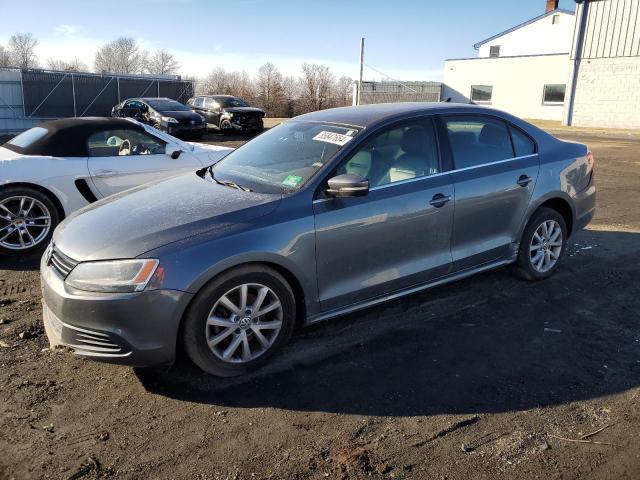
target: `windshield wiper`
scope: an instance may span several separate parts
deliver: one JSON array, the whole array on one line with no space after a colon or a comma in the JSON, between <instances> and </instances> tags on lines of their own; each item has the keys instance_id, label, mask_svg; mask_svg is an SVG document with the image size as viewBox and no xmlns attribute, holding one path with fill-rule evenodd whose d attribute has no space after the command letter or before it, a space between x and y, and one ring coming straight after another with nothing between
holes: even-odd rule
<instances>
[{"instance_id":1,"label":"windshield wiper","mask_svg":"<svg viewBox=\"0 0 640 480\"><path fill-rule=\"evenodd\" d=\"M241 186L232 181L228 180L224 180L216 178L213 172L213 166L211 166L208 170L211 177L215 182L221 185L229 187L248 192L251 192L252 190L246 187Z\"/></svg>"}]
</instances>

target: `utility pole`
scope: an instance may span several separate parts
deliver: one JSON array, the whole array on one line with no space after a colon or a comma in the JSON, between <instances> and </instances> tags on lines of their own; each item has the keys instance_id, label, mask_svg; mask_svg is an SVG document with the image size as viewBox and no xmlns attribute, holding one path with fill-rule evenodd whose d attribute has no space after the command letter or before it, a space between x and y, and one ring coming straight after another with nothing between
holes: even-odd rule
<instances>
[{"instance_id":1,"label":"utility pole","mask_svg":"<svg viewBox=\"0 0 640 480\"><path fill-rule=\"evenodd\" d=\"M361 38L360 53L360 69L358 86L357 99L357 105L360 105L361 98L362 84L363 79L364 57L364 46L365 38L363 37Z\"/></svg>"}]
</instances>

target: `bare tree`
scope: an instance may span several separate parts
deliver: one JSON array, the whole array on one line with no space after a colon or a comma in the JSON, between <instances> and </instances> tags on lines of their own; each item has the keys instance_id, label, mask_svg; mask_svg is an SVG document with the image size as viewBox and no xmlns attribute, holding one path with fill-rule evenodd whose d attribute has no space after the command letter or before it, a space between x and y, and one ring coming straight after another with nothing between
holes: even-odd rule
<instances>
[{"instance_id":1,"label":"bare tree","mask_svg":"<svg viewBox=\"0 0 640 480\"><path fill-rule=\"evenodd\" d=\"M38 67L38 61L35 50L39 42L35 39L31 33L16 33L10 37L8 45L12 65L19 68L25 69Z\"/></svg>"},{"instance_id":2,"label":"bare tree","mask_svg":"<svg viewBox=\"0 0 640 480\"><path fill-rule=\"evenodd\" d=\"M280 109L284 101L284 93L283 78L281 73L273 63L269 62L260 67L256 80L257 95L258 100L265 111L267 116L272 117L276 115L276 111Z\"/></svg>"},{"instance_id":3,"label":"bare tree","mask_svg":"<svg viewBox=\"0 0 640 480\"><path fill-rule=\"evenodd\" d=\"M149 73L159 75L176 75L180 67L180 65L175 58L174 55L164 50L158 50L150 57L148 64L148 69Z\"/></svg>"},{"instance_id":4,"label":"bare tree","mask_svg":"<svg viewBox=\"0 0 640 480\"><path fill-rule=\"evenodd\" d=\"M331 95L335 106L347 106L352 104L353 88L353 79L349 77L345 76L341 76L334 84L334 90Z\"/></svg>"},{"instance_id":5,"label":"bare tree","mask_svg":"<svg viewBox=\"0 0 640 480\"><path fill-rule=\"evenodd\" d=\"M3 47L5 46L0 45L0 68L6 68L11 66L11 64L10 55L8 50Z\"/></svg>"},{"instance_id":6,"label":"bare tree","mask_svg":"<svg viewBox=\"0 0 640 480\"><path fill-rule=\"evenodd\" d=\"M96 72L104 72L124 74L134 74L143 73L147 70L148 58L148 52L140 48L136 40L130 37L121 37L102 46L96 54L94 64Z\"/></svg>"},{"instance_id":7,"label":"bare tree","mask_svg":"<svg viewBox=\"0 0 640 480\"><path fill-rule=\"evenodd\" d=\"M228 73L221 67L217 67L204 79L198 87L199 93L207 95L216 94L225 94L229 90L228 81Z\"/></svg>"},{"instance_id":8,"label":"bare tree","mask_svg":"<svg viewBox=\"0 0 640 480\"><path fill-rule=\"evenodd\" d=\"M305 104L307 110L319 110L326 108L330 94L335 78L326 65L312 64L303 63L302 68L302 76L300 80L301 86L301 98Z\"/></svg>"},{"instance_id":9,"label":"bare tree","mask_svg":"<svg viewBox=\"0 0 640 480\"><path fill-rule=\"evenodd\" d=\"M87 65L78 58L76 57L69 61L50 59L47 62L47 68L53 70L57 70L71 72L84 72L88 71Z\"/></svg>"}]
</instances>

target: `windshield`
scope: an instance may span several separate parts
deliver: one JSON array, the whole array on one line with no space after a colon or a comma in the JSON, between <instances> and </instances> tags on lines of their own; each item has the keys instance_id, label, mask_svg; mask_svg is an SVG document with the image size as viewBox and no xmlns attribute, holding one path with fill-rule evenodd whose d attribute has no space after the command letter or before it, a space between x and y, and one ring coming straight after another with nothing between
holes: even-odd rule
<instances>
[{"instance_id":1,"label":"windshield","mask_svg":"<svg viewBox=\"0 0 640 480\"><path fill-rule=\"evenodd\" d=\"M217 102L224 108L237 107L247 107L248 105L242 100L238 98L232 97L214 97Z\"/></svg>"},{"instance_id":2,"label":"windshield","mask_svg":"<svg viewBox=\"0 0 640 480\"><path fill-rule=\"evenodd\" d=\"M155 100L145 100L151 107L160 112L165 111L190 111L189 107L178 102L173 100L153 99Z\"/></svg>"},{"instance_id":3,"label":"windshield","mask_svg":"<svg viewBox=\"0 0 640 480\"><path fill-rule=\"evenodd\" d=\"M234 183L241 187L262 193L285 193L298 190L323 166L327 163L358 133L358 129L353 127L307 122L289 121L267 131L228 155L211 169L215 179Z\"/></svg>"}]
</instances>

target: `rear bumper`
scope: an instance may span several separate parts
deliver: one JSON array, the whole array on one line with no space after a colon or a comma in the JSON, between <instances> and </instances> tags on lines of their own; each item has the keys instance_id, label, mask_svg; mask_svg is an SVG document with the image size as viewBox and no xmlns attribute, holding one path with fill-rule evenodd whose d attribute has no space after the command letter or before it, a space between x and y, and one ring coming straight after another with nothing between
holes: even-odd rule
<instances>
[{"instance_id":1,"label":"rear bumper","mask_svg":"<svg viewBox=\"0 0 640 480\"><path fill-rule=\"evenodd\" d=\"M596 206L596 190L594 181L592 179L589 186L584 190L577 194L574 199L576 211L576 217L574 223L573 228L571 233L575 233L584 228L591 222L595 214Z\"/></svg>"},{"instance_id":2,"label":"rear bumper","mask_svg":"<svg viewBox=\"0 0 640 480\"><path fill-rule=\"evenodd\" d=\"M100 361L133 366L149 366L169 364L174 361L180 320L193 294L170 290L154 290L131 294L94 294L86 292L70 292L61 277L43 262L41 266L41 279L43 298L43 318L45 329L51 345L63 345L73 349L75 354Z\"/></svg>"}]
</instances>

